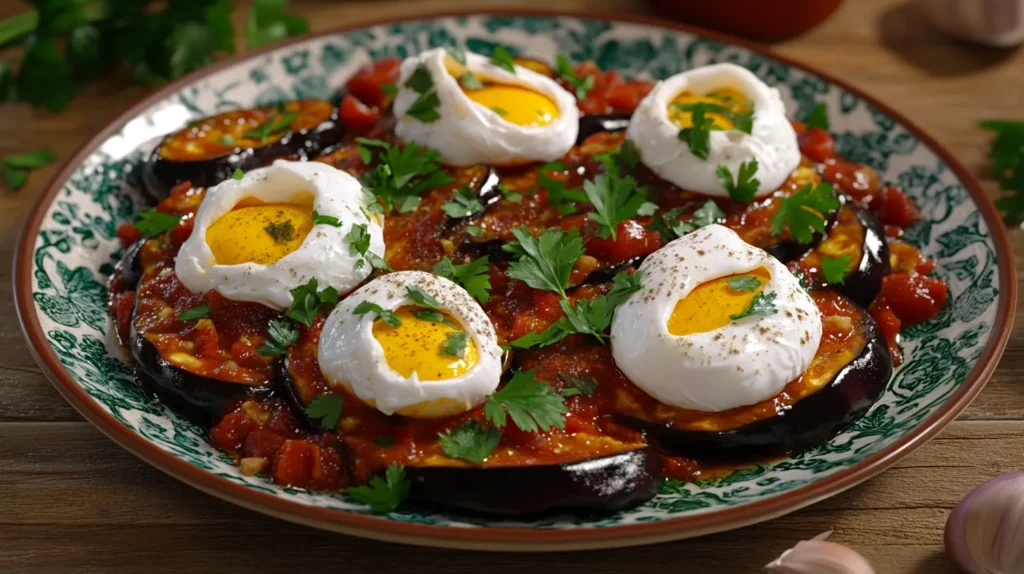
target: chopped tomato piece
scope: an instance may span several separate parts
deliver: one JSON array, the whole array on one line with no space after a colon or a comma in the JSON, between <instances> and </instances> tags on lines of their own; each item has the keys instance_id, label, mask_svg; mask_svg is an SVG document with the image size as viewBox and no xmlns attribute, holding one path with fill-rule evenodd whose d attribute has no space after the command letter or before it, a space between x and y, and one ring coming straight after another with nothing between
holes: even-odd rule
<instances>
[{"instance_id":1,"label":"chopped tomato piece","mask_svg":"<svg viewBox=\"0 0 1024 574\"><path fill-rule=\"evenodd\" d=\"M656 231L647 229L635 220L627 220L619 223L616 229L616 236L614 240L611 236L603 238L598 235L599 224L582 215L565 218L561 223L562 228L567 230L574 228L579 229L584 239L584 246L587 254L600 260L605 263L615 264L652 253L662 246L661 235Z\"/></svg>"},{"instance_id":2,"label":"chopped tomato piece","mask_svg":"<svg viewBox=\"0 0 1024 574\"><path fill-rule=\"evenodd\" d=\"M628 83L619 83L610 87L607 91L607 96L608 104L620 112L631 112L635 110L639 104L648 94L653 88L654 84L650 82L633 81Z\"/></svg>"},{"instance_id":3,"label":"chopped tomato piece","mask_svg":"<svg viewBox=\"0 0 1024 574\"><path fill-rule=\"evenodd\" d=\"M210 428L210 435L211 443L215 448L232 453L237 453L250 433L257 429L259 425L243 411L236 411L227 414L215 425Z\"/></svg>"},{"instance_id":4,"label":"chopped tomato piece","mask_svg":"<svg viewBox=\"0 0 1024 574\"><path fill-rule=\"evenodd\" d=\"M822 172L822 177L837 186L858 201L875 193L878 187L878 175L874 168L833 157L826 160Z\"/></svg>"},{"instance_id":5,"label":"chopped tomato piece","mask_svg":"<svg viewBox=\"0 0 1024 574\"><path fill-rule=\"evenodd\" d=\"M902 357L900 348L898 342L898 337L901 327L901 321L887 304L880 305L876 304L871 306L870 313L878 325L886 342L894 363L898 366L902 361Z\"/></svg>"},{"instance_id":6,"label":"chopped tomato piece","mask_svg":"<svg viewBox=\"0 0 1024 574\"><path fill-rule=\"evenodd\" d=\"M948 293L947 285L942 280L917 274L899 273L894 273L883 278L882 286L878 301L882 304L887 304L905 326L915 325L933 318L938 315L947 303Z\"/></svg>"},{"instance_id":7,"label":"chopped tomato piece","mask_svg":"<svg viewBox=\"0 0 1024 574\"><path fill-rule=\"evenodd\" d=\"M243 456L250 457L261 457L269 459L273 459L281 448L287 438L273 431L265 429L257 429L249 434L245 439L242 449Z\"/></svg>"},{"instance_id":8,"label":"chopped tomato piece","mask_svg":"<svg viewBox=\"0 0 1024 574\"><path fill-rule=\"evenodd\" d=\"M811 160L818 163L823 163L830 158L834 156L834 144L832 136L825 130L814 127L798 133L798 141L801 152Z\"/></svg>"},{"instance_id":9,"label":"chopped tomato piece","mask_svg":"<svg viewBox=\"0 0 1024 574\"><path fill-rule=\"evenodd\" d=\"M912 199L895 186L884 186L879 191L870 201L869 206L883 224L890 225L905 229L917 221L921 215Z\"/></svg>"},{"instance_id":10,"label":"chopped tomato piece","mask_svg":"<svg viewBox=\"0 0 1024 574\"><path fill-rule=\"evenodd\" d=\"M135 228L133 224L123 224L116 229L116 234L121 243L122 247L126 248L142 238L142 234Z\"/></svg>"},{"instance_id":11,"label":"chopped tomato piece","mask_svg":"<svg viewBox=\"0 0 1024 574\"><path fill-rule=\"evenodd\" d=\"M127 342L129 338L132 314L134 305L135 295L135 291L124 291L113 296L111 302L111 313L117 329L118 336L122 342Z\"/></svg>"},{"instance_id":12,"label":"chopped tomato piece","mask_svg":"<svg viewBox=\"0 0 1024 574\"><path fill-rule=\"evenodd\" d=\"M369 63L360 69L346 84L347 92L368 106L382 109L388 102L389 96L381 90L381 85L397 83L399 75L400 61L396 58L389 58Z\"/></svg>"},{"instance_id":13,"label":"chopped tomato piece","mask_svg":"<svg viewBox=\"0 0 1024 574\"><path fill-rule=\"evenodd\" d=\"M908 273L917 273L923 275L929 274L935 267L934 261L926 257L916 248L900 241L892 241L889 246L890 252L890 258L893 272Z\"/></svg>"},{"instance_id":14,"label":"chopped tomato piece","mask_svg":"<svg viewBox=\"0 0 1024 574\"><path fill-rule=\"evenodd\" d=\"M345 126L354 132L360 134L364 134L374 127L380 118L380 112L375 108L371 108L366 105L351 95L346 95L342 101L340 109L340 117Z\"/></svg>"},{"instance_id":15,"label":"chopped tomato piece","mask_svg":"<svg viewBox=\"0 0 1024 574\"><path fill-rule=\"evenodd\" d=\"M279 484L315 490L326 490L340 488L342 483L341 464L340 455L333 449L323 448L310 442L298 440L285 440L273 462L273 479Z\"/></svg>"},{"instance_id":16,"label":"chopped tomato piece","mask_svg":"<svg viewBox=\"0 0 1024 574\"><path fill-rule=\"evenodd\" d=\"M194 223L194 214L191 213L184 216L179 222L169 233L170 241L175 247L179 247L186 241L193 231Z\"/></svg>"}]
</instances>

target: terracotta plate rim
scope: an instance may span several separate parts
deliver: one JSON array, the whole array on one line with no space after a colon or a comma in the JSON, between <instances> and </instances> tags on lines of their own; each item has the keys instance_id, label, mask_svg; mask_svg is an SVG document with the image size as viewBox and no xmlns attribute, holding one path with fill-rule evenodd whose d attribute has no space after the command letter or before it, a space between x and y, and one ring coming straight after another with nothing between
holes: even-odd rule
<instances>
[{"instance_id":1,"label":"terracotta plate rim","mask_svg":"<svg viewBox=\"0 0 1024 574\"><path fill-rule=\"evenodd\" d=\"M733 529L778 517L844 491L880 473L930 439L959 415L979 393L994 371L1009 337L1018 293L1009 236L994 205L968 170L937 141L892 108L832 75L771 52L768 47L701 28L645 16L551 10L491 9L441 12L359 23L302 37L256 51L229 58L178 79L129 108L83 145L50 181L30 211L16 247L13 278L18 316L34 357L59 392L85 418L122 447L162 471L202 491L241 506L290 521L357 536L418 545L483 550L546 551L630 546L693 537ZM479 15L566 17L648 25L684 32L753 51L816 75L844 89L900 123L944 161L964 185L984 219L994 243L999 272L999 303L993 332L979 361L943 407L893 444L846 469L815 482L762 501L699 515L648 523L588 529L560 530L521 528L467 528L417 524L305 505L252 489L217 476L173 456L115 420L66 371L46 339L32 299L32 250L48 207L81 162L124 123L152 105L190 83L282 47L350 30L399 22Z\"/></svg>"}]
</instances>

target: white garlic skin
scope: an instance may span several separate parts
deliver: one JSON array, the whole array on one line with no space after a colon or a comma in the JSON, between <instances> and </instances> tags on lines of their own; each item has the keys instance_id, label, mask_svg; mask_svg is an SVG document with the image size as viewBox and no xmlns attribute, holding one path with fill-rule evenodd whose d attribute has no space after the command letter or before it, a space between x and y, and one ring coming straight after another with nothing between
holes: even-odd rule
<instances>
[{"instance_id":1,"label":"white garlic skin","mask_svg":"<svg viewBox=\"0 0 1024 574\"><path fill-rule=\"evenodd\" d=\"M784 553L774 561L765 567L768 571L774 574L875 574L874 570L868 561L855 551L844 545L819 539L800 541L795 547Z\"/></svg>"},{"instance_id":2,"label":"white garlic skin","mask_svg":"<svg viewBox=\"0 0 1024 574\"><path fill-rule=\"evenodd\" d=\"M1024 574L1024 472L1016 472L997 477L975 489L953 510L947 523L945 534L946 549L951 559L959 565L962 570L971 574Z\"/></svg>"}]
</instances>

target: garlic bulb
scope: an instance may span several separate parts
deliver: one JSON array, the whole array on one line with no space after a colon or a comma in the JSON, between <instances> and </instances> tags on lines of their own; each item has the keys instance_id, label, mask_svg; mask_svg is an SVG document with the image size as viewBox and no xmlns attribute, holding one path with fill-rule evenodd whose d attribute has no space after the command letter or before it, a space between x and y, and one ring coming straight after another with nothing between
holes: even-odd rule
<instances>
[{"instance_id":1,"label":"garlic bulb","mask_svg":"<svg viewBox=\"0 0 1024 574\"><path fill-rule=\"evenodd\" d=\"M973 574L1024 574L1024 472L1016 472L997 477L976 488L954 509L948 520L945 533L945 542L948 554L964 571Z\"/></svg>"},{"instance_id":2,"label":"garlic bulb","mask_svg":"<svg viewBox=\"0 0 1024 574\"><path fill-rule=\"evenodd\" d=\"M764 568L775 574L875 574L871 564L858 553L846 546L825 540L832 532L828 531L810 540L800 542Z\"/></svg>"}]
</instances>

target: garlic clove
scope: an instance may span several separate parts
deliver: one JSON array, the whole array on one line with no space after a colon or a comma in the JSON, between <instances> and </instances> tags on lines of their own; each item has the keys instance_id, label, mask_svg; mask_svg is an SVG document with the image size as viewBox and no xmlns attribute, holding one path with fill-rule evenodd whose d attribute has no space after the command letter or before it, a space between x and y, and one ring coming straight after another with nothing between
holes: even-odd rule
<instances>
[{"instance_id":1,"label":"garlic clove","mask_svg":"<svg viewBox=\"0 0 1024 574\"><path fill-rule=\"evenodd\" d=\"M865 558L845 545L825 540L830 533L830 531L811 540L802 541L765 567L772 574L875 574L873 568Z\"/></svg>"},{"instance_id":2,"label":"garlic clove","mask_svg":"<svg viewBox=\"0 0 1024 574\"><path fill-rule=\"evenodd\" d=\"M1024 574L1024 472L1016 472L997 477L983 484L970 493L952 512L946 525L945 540L948 555L965 571L974 574Z\"/></svg>"}]
</instances>

